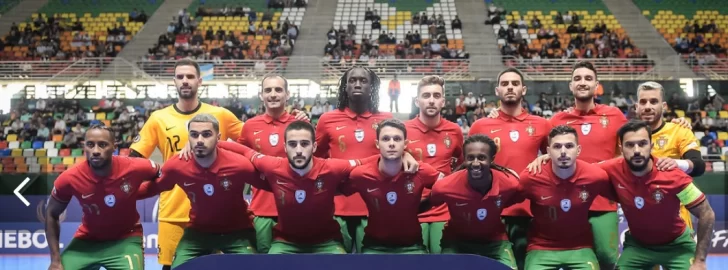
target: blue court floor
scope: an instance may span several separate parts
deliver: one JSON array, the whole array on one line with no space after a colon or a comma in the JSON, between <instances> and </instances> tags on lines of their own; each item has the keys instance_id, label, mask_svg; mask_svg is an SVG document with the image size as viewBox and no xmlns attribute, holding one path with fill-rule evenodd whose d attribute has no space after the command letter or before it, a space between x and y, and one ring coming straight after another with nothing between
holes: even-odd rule
<instances>
[{"instance_id":1,"label":"blue court floor","mask_svg":"<svg viewBox=\"0 0 728 270\"><path fill-rule=\"evenodd\" d=\"M9 255L0 255L0 269L5 270L44 270L48 268L50 260L49 260L48 255L21 255L17 256ZM715 256L709 256L708 261L708 269L728 269L728 254L724 255ZM160 270L161 268L157 261L156 255L147 255L145 258L145 270Z\"/></svg>"}]
</instances>

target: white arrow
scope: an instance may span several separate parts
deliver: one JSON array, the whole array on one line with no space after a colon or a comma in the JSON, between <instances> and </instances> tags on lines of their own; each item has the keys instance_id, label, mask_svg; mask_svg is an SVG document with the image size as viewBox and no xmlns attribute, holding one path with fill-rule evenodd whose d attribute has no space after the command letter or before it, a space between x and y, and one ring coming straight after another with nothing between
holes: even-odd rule
<instances>
[{"instance_id":1,"label":"white arrow","mask_svg":"<svg viewBox=\"0 0 728 270\"><path fill-rule=\"evenodd\" d=\"M14 190L14 194L26 205L26 207L30 205L30 203L24 198L20 192L20 191L30 180L27 176L26 179Z\"/></svg>"}]
</instances>

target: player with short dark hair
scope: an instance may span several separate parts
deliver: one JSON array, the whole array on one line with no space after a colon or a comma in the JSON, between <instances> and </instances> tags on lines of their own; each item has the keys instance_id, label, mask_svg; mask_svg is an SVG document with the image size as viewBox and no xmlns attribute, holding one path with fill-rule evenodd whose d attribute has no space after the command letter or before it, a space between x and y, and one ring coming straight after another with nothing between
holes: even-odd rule
<instances>
[{"instance_id":1,"label":"player with short dark hair","mask_svg":"<svg viewBox=\"0 0 728 270\"><path fill-rule=\"evenodd\" d=\"M501 106L497 111L497 116L477 120L471 127L469 135L480 134L491 137L497 146L498 155L495 155L495 162L521 173L526 168L529 162L538 157L539 150L545 152L548 134L551 129L551 125L548 120L528 113L521 105L528 89L524 82L522 72L515 68L508 68L499 73L495 92L501 102ZM519 269L523 269L524 265L527 245L527 234L532 216L528 200L507 208L502 211L508 237L513 244L513 250Z\"/></svg>"},{"instance_id":2,"label":"player with short dark hair","mask_svg":"<svg viewBox=\"0 0 728 270\"><path fill-rule=\"evenodd\" d=\"M254 167L245 157L218 147L218 141L221 137L219 123L211 114L198 114L188 122L187 127L190 147L194 156L193 160L171 159L164 164L161 177L149 187L149 193L145 196L151 196L160 191L166 191L178 186L183 190L191 203L190 221L183 234L175 251L175 256L171 267L174 268L194 258L218 252L229 254L248 254L255 253L255 231L252 224L252 216L248 211L248 205L243 196L243 191L247 180L259 178Z\"/></svg>"},{"instance_id":3,"label":"player with short dark hair","mask_svg":"<svg viewBox=\"0 0 728 270\"><path fill-rule=\"evenodd\" d=\"M597 258L593 250L593 240L592 229L589 223L589 210L598 195L614 198L608 176L600 167L576 158L583 152L575 129L569 126L563 125L552 129L549 134L549 144L547 151L551 158L540 173L531 174L525 170L520 177L524 196L530 200L533 218L528 237L528 249L525 265L526 270L557 269L599 269Z\"/></svg>"},{"instance_id":4,"label":"player with short dark hair","mask_svg":"<svg viewBox=\"0 0 728 270\"><path fill-rule=\"evenodd\" d=\"M364 158L380 154L375 145L376 136L375 132L380 121L393 118L392 114L387 112L378 112L380 79L374 72L365 67L355 66L346 71L339 82L338 99L338 109L324 113L320 118L316 127L316 139L317 145L315 156L348 159ZM346 250L350 252L355 246L357 251L361 251L364 229L367 223L367 207L358 193L348 197L342 195L335 198L336 205L335 210L336 219L340 224Z\"/></svg>"},{"instance_id":5,"label":"player with short dark hair","mask_svg":"<svg viewBox=\"0 0 728 270\"><path fill-rule=\"evenodd\" d=\"M45 226L51 257L50 269L85 269L102 266L107 269L143 269L144 261L142 231L139 215L136 208L137 194L143 181L155 179L159 174L159 166L152 161L146 159L114 156L115 146L114 132L106 126L93 125L86 131L83 146L86 157L86 162L78 164L61 173L55 182L47 204ZM73 197L77 198L84 214L81 223L71 242L61 254L59 248L60 223L59 218Z\"/></svg>"},{"instance_id":6,"label":"player with short dark hair","mask_svg":"<svg viewBox=\"0 0 728 270\"><path fill-rule=\"evenodd\" d=\"M654 266L661 265L667 269L706 269L706 259L715 220L715 215L706 197L693 183L692 178L680 170L671 169L665 171L657 169L658 158L652 154L653 145L651 125L642 121L631 121L620 128L618 132L622 149L622 157L607 161L599 165L609 176L630 228L625 237L624 248L618 262L619 269L649 269ZM692 231L678 214L683 204L694 215L698 217L697 247L691 236Z\"/></svg>"},{"instance_id":7,"label":"player with short dark hair","mask_svg":"<svg viewBox=\"0 0 728 270\"><path fill-rule=\"evenodd\" d=\"M418 91L415 104L419 109L418 117L405 122L408 140L406 150L412 154L418 161L429 164L440 172L440 178L452 173L453 168L459 166L462 162L462 148L463 134L460 126L443 118L441 112L445 104L444 84L445 80L439 76L431 75L422 78L418 84ZM430 253L437 254L441 253L441 242L444 226L449 217L447 206L439 205L419 214L419 219L422 229L422 237L424 246ZM423 198L429 197L430 188L426 188L423 192Z\"/></svg>"},{"instance_id":8,"label":"player with short dark hair","mask_svg":"<svg viewBox=\"0 0 728 270\"><path fill-rule=\"evenodd\" d=\"M342 193L349 195L358 192L364 200L368 208L369 216L364 238L361 253L368 254L425 254L426 250L422 244L422 234L418 219L419 208L424 188L431 188L438 178L440 173L426 163L421 163L418 171L413 174L404 174L402 167L402 158L405 150L407 138L407 131L403 123L395 119L381 121L377 130L377 146L381 152L378 162L365 164L356 168L350 173L349 180L341 187ZM392 228L392 224L397 224L396 228Z\"/></svg>"},{"instance_id":9,"label":"player with short dark hair","mask_svg":"<svg viewBox=\"0 0 728 270\"><path fill-rule=\"evenodd\" d=\"M501 220L501 210L524 200L522 195L517 173L499 165L494 162L497 150L497 144L485 135L477 134L467 138L463 146L464 152L463 170L458 171L438 181L433 187L429 203L446 205L450 213L450 219L445 227L442 243L442 253L452 254L456 253L465 254L472 254L489 257L515 269L517 266L504 224Z\"/></svg>"}]
</instances>

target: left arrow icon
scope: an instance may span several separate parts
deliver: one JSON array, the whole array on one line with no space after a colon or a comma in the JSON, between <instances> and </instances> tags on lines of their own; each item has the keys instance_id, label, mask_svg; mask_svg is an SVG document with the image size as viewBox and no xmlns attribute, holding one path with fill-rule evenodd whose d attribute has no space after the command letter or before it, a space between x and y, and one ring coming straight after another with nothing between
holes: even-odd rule
<instances>
[{"instance_id":1,"label":"left arrow icon","mask_svg":"<svg viewBox=\"0 0 728 270\"><path fill-rule=\"evenodd\" d=\"M30 180L30 178L26 177L24 181L14 190L14 194L26 205L26 207L30 205L30 204L23 196L20 192L23 188Z\"/></svg>"}]
</instances>

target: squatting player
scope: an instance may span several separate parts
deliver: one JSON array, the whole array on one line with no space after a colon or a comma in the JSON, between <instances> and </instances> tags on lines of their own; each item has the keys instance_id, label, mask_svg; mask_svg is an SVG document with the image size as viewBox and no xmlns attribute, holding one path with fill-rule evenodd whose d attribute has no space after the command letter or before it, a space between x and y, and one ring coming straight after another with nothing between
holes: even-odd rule
<instances>
[{"instance_id":1,"label":"squatting player","mask_svg":"<svg viewBox=\"0 0 728 270\"><path fill-rule=\"evenodd\" d=\"M499 74L495 92L501 102L501 106L496 117L479 119L470 128L469 135L482 134L494 139L497 149L498 155L495 155L495 162L520 173L525 169L529 162L538 157L539 150L545 153L548 134L551 129L551 125L546 119L530 114L522 108L521 104L527 91L521 71L515 68L507 68ZM524 265L527 245L527 233L531 219L530 202L526 201L504 209L502 211L508 237L513 244L513 249L517 264L519 269L523 269Z\"/></svg>"},{"instance_id":2,"label":"squatting player","mask_svg":"<svg viewBox=\"0 0 728 270\"><path fill-rule=\"evenodd\" d=\"M48 201L46 213L46 237L48 241L51 257L50 270L75 269L86 269L102 266L107 269L143 269L144 264L142 228L136 207L137 193L143 181L156 179L159 174L159 166L152 161L144 159L112 156L115 149L114 132L106 127L96 125L90 127L85 134L84 147L87 162L79 164L62 173L54 183L54 188ZM73 197L76 197L82 207L83 213L82 224L75 233L74 238L61 255L59 248L60 222L59 217Z\"/></svg>"},{"instance_id":3,"label":"squatting player","mask_svg":"<svg viewBox=\"0 0 728 270\"><path fill-rule=\"evenodd\" d=\"M287 159L262 155L247 147L236 143L220 142L220 146L250 158L257 170L266 177L258 184L266 190L273 190L278 211L278 222L273 229L274 239L268 254L315 253L341 254L346 253L341 242L342 237L339 226L333 218L334 208L334 199L342 182L347 179L352 169L358 165L376 161L379 156L375 155L362 160L325 159L313 157L316 147L314 128L308 122L297 121L288 125L284 133L285 146ZM405 170L409 172L417 171L418 166L412 157L404 158Z\"/></svg>"},{"instance_id":4,"label":"squatting player","mask_svg":"<svg viewBox=\"0 0 728 270\"><path fill-rule=\"evenodd\" d=\"M226 109L199 102L197 91L202 82L199 65L192 60L182 59L175 64L175 73L174 82L177 89L178 99L177 103L160 110L153 112L130 147L132 157L150 157L155 148L159 149L165 162L184 148L188 141L188 134L185 128L188 121L198 113L205 113L213 115L220 122L220 132L221 140L238 139L243 124L236 116ZM174 189L160 194L158 217L159 221L158 260L165 270L169 269L178 243L189 220L190 203L182 188L176 187Z\"/></svg>"},{"instance_id":5,"label":"squatting player","mask_svg":"<svg viewBox=\"0 0 728 270\"><path fill-rule=\"evenodd\" d=\"M652 149L652 154L659 158L656 165L658 169L663 170L668 169L677 168L693 177L701 176L705 170L705 162L703 161L699 147L699 142L691 130L673 123L664 122L662 115L666 104L664 100L665 91L662 85L656 82L647 82L640 85L637 90L636 114L638 118L648 123L652 131L651 141L655 144ZM693 229L690 213L684 206L680 212L683 219L687 224L690 229Z\"/></svg>"},{"instance_id":6,"label":"squatting player","mask_svg":"<svg viewBox=\"0 0 728 270\"><path fill-rule=\"evenodd\" d=\"M618 134L621 142L623 157L607 161L599 164L608 174L629 225L629 230L625 237L624 248L618 262L619 269L649 269L654 266L661 265L668 269L706 269L706 258L716 216L705 196L692 182L692 178L680 170L659 170L657 166L658 158L652 155L652 149L655 147L649 124L642 121L631 121L619 129ZM682 205L686 206L692 214L698 217L697 247L691 236L691 230L677 214Z\"/></svg>"},{"instance_id":7,"label":"squatting player","mask_svg":"<svg viewBox=\"0 0 728 270\"><path fill-rule=\"evenodd\" d=\"M498 147L493 140L484 135L476 134L467 138L464 143L464 164L465 170L458 171L438 181L433 187L429 203L446 205L450 213L450 219L445 227L442 243L442 253L453 254L472 254L489 257L515 269L517 265L501 217L502 210L516 203L523 201L517 173L498 165L494 161Z\"/></svg>"},{"instance_id":8,"label":"squatting player","mask_svg":"<svg viewBox=\"0 0 728 270\"><path fill-rule=\"evenodd\" d=\"M445 80L438 76L425 76L418 84L418 91L415 104L419 109L418 117L405 122L407 130L407 150L419 161L429 164L441 173L443 177L452 173L453 167L458 167L462 162L462 146L463 136L462 129L456 124L445 119L440 115L445 103L444 88ZM430 253L437 254L441 253L440 244L445 223L450 218L446 205L441 205L427 210L419 215L422 232L423 244ZM429 197L429 187L423 191L423 197Z\"/></svg>"},{"instance_id":9,"label":"squatting player","mask_svg":"<svg viewBox=\"0 0 728 270\"><path fill-rule=\"evenodd\" d=\"M249 160L239 154L217 147L220 136L219 122L210 114L198 114L189 121L187 127L190 147L194 154L193 160L171 159L164 164L161 177L150 186L148 196L152 196L161 191L169 191L177 185L183 190L191 203L189 217L190 221L177 247L172 265L172 269L194 258L218 252L229 254L248 254L255 253L255 231L252 224L252 215L248 213L248 206L243 195L246 181L260 177Z\"/></svg>"},{"instance_id":10,"label":"squatting player","mask_svg":"<svg viewBox=\"0 0 728 270\"><path fill-rule=\"evenodd\" d=\"M364 67L352 67L342 77L339 83L338 104L338 109L325 113L320 117L316 129L316 136L317 148L315 153L316 157L327 157L345 159L351 159L364 158L379 154L375 144L377 126L380 121L393 118L391 113L378 111L380 79L374 72ZM335 198L335 216L341 227L341 232L347 252L351 251L354 246L360 251L366 225L367 207L358 193L348 197L342 195Z\"/></svg>"},{"instance_id":11,"label":"squatting player","mask_svg":"<svg viewBox=\"0 0 728 270\"><path fill-rule=\"evenodd\" d=\"M402 164L402 158L405 150L407 138L407 132L404 124L397 119L389 119L381 122L377 129L377 146L381 152L378 162L367 163L354 169L350 174L349 181L341 186L342 193L349 195L357 192L361 195L367 206L369 215L361 253L368 254L423 254L427 253L423 245L422 233L418 218L423 190L431 187L441 174L431 166L421 161L418 172L411 174L403 173ZM396 223L396 227L391 226Z\"/></svg>"},{"instance_id":12,"label":"squatting player","mask_svg":"<svg viewBox=\"0 0 728 270\"><path fill-rule=\"evenodd\" d=\"M551 158L540 173L532 174L526 171L522 172L520 178L524 196L530 200L533 218L528 235L528 248L525 265L526 270L558 269L560 268L577 270L582 269L588 270L599 269L597 258L593 250L593 237L589 222L589 209L599 194L613 199L614 194L607 174L598 166L576 158L583 152L579 143L576 129L563 125L552 129L549 134L549 143L547 151Z\"/></svg>"}]
</instances>

